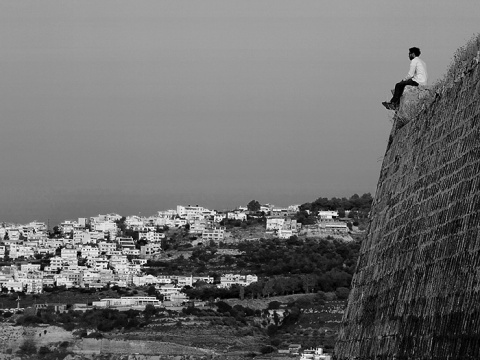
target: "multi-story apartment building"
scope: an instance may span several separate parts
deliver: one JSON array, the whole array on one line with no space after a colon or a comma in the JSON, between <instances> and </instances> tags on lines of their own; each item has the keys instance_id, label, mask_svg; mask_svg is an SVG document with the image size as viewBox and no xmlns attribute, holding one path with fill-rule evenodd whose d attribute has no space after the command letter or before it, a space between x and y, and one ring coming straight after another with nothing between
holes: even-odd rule
<instances>
[{"instance_id":1,"label":"multi-story apartment building","mask_svg":"<svg viewBox=\"0 0 480 360\"><path fill-rule=\"evenodd\" d=\"M108 268L109 260L104 257L91 257L93 258L88 258L86 263L87 265L88 266L94 270L106 269Z\"/></svg>"},{"instance_id":2,"label":"multi-story apartment building","mask_svg":"<svg viewBox=\"0 0 480 360\"><path fill-rule=\"evenodd\" d=\"M216 213L213 217L213 221L216 223L220 223L223 219L227 218L227 214L225 213Z\"/></svg>"},{"instance_id":3,"label":"multi-story apartment building","mask_svg":"<svg viewBox=\"0 0 480 360\"><path fill-rule=\"evenodd\" d=\"M113 271L110 269L101 269L103 270L99 270L100 278L100 283L105 284L111 283L115 281L115 277Z\"/></svg>"},{"instance_id":4,"label":"multi-story apartment building","mask_svg":"<svg viewBox=\"0 0 480 360\"><path fill-rule=\"evenodd\" d=\"M29 246L26 246L18 244L11 243L9 246L9 257L12 259L17 259L21 257L28 258L33 258L35 253L34 248Z\"/></svg>"},{"instance_id":5,"label":"multi-story apartment building","mask_svg":"<svg viewBox=\"0 0 480 360\"><path fill-rule=\"evenodd\" d=\"M144 219L139 216L127 216L125 222L126 226L130 228L142 227L145 225L144 220Z\"/></svg>"},{"instance_id":6,"label":"multi-story apartment building","mask_svg":"<svg viewBox=\"0 0 480 360\"><path fill-rule=\"evenodd\" d=\"M8 229L7 233L8 237L8 240L14 241L18 241L22 235L21 231L19 229L15 228L10 228L12 229Z\"/></svg>"},{"instance_id":7,"label":"multi-story apartment building","mask_svg":"<svg viewBox=\"0 0 480 360\"><path fill-rule=\"evenodd\" d=\"M38 294L42 293L43 291L43 284L44 286L43 280L43 276L36 278L27 278L21 281L27 293Z\"/></svg>"},{"instance_id":8,"label":"multi-story apartment building","mask_svg":"<svg viewBox=\"0 0 480 360\"><path fill-rule=\"evenodd\" d=\"M25 290L25 286L24 286L23 282L19 281L9 280L1 284L3 289L4 287L10 291L17 292L21 292Z\"/></svg>"},{"instance_id":9,"label":"multi-story apartment building","mask_svg":"<svg viewBox=\"0 0 480 360\"><path fill-rule=\"evenodd\" d=\"M277 230L282 229L283 226L285 222L285 218L283 217L270 217L270 216L266 218L266 230Z\"/></svg>"},{"instance_id":10,"label":"multi-story apartment building","mask_svg":"<svg viewBox=\"0 0 480 360\"><path fill-rule=\"evenodd\" d=\"M206 221L203 219L197 219L189 222L190 227L189 232L192 234L200 234L206 229L207 225Z\"/></svg>"},{"instance_id":11,"label":"multi-story apartment building","mask_svg":"<svg viewBox=\"0 0 480 360\"><path fill-rule=\"evenodd\" d=\"M286 208L272 208L270 214L270 216L282 217L286 217L290 216L294 214L293 212Z\"/></svg>"},{"instance_id":12,"label":"multi-story apartment building","mask_svg":"<svg viewBox=\"0 0 480 360\"><path fill-rule=\"evenodd\" d=\"M145 232L139 233L139 239L143 239L148 241L149 242L159 242L166 237L165 233L162 233L154 231L149 231Z\"/></svg>"},{"instance_id":13,"label":"multi-story apartment building","mask_svg":"<svg viewBox=\"0 0 480 360\"><path fill-rule=\"evenodd\" d=\"M119 246L119 249L122 250L127 250L125 249L131 250L135 249L135 243L132 237L118 237L115 239Z\"/></svg>"},{"instance_id":14,"label":"multi-story apartment building","mask_svg":"<svg viewBox=\"0 0 480 360\"><path fill-rule=\"evenodd\" d=\"M172 298L177 298L180 296L182 288L177 286L178 285L170 284L165 284L157 288L158 292L163 296L164 301L172 301Z\"/></svg>"},{"instance_id":15,"label":"multi-story apartment building","mask_svg":"<svg viewBox=\"0 0 480 360\"><path fill-rule=\"evenodd\" d=\"M297 234L297 232L293 230L289 229L279 229L281 230L277 230L277 234L278 238L283 239L288 239L292 236Z\"/></svg>"},{"instance_id":16,"label":"multi-story apartment building","mask_svg":"<svg viewBox=\"0 0 480 360\"><path fill-rule=\"evenodd\" d=\"M338 218L338 211L319 211L317 215L317 218L321 220L332 220Z\"/></svg>"},{"instance_id":17,"label":"multi-story apartment building","mask_svg":"<svg viewBox=\"0 0 480 360\"><path fill-rule=\"evenodd\" d=\"M159 275L157 276L158 284L171 284L173 281L172 276L170 275Z\"/></svg>"},{"instance_id":18,"label":"multi-story apartment building","mask_svg":"<svg viewBox=\"0 0 480 360\"><path fill-rule=\"evenodd\" d=\"M88 286L95 283L100 283L100 273L95 271L90 271L86 270L88 271L84 271L83 276L83 281L85 286Z\"/></svg>"},{"instance_id":19,"label":"multi-story apartment building","mask_svg":"<svg viewBox=\"0 0 480 360\"><path fill-rule=\"evenodd\" d=\"M55 285L58 286L64 286L68 289L73 287L74 285L72 281L68 279L68 277L64 275L59 274L55 274L54 277Z\"/></svg>"},{"instance_id":20,"label":"multi-story apartment building","mask_svg":"<svg viewBox=\"0 0 480 360\"><path fill-rule=\"evenodd\" d=\"M73 243L76 244L81 244L83 245L88 244L93 242L89 231L87 230L75 230L73 234Z\"/></svg>"},{"instance_id":21,"label":"multi-story apartment building","mask_svg":"<svg viewBox=\"0 0 480 360\"><path fill-rule=\"evenodd\" d=\"M334 233L340 234L344 234L348 233L349 230L346 223L342 222L332 222L330 223L322 224L321 228L325 229L327 231Z\"/></svg>"},{"instance_id":22,"label":"multi-story apartment building","mask_svg":"<svg viewBox=\"0 0 480 360\"><path fill-rule=\"evenodd\" d=\"M209 276L201 277L191 275L189 276L180 276L176 277L177 285L181 287L188 286L192 287L197 281L202 281L211 284L213 284L214 280L214 278Z\"/></svg>"},{"instance_id":23,"label":"multi-story apartment building","mask_svg":"<svg viewBox=\"0 0 480 360\"><path fill-rule=\"evenodd\" d=\"M225 274L221 276L220 282L221 283L217 286L223 288L228 288L235 284L237 284L243 286L247 286L254 282L258 282L258 277L255 275L250 275L230 274Z\"/></svg>"},{"instance_id":24,"label":"multi-story apartment building","mask_svg":"<svg viewBox=\"0 0 480 360\"><path fill-rule=\"evenodd\" d=\"M115 222L105 221L101 221L103 222L96 222L92 224L94 230L98 232L109 233L114 236L116 236L115 235L117 231L117 226Z\"/></svg>"},{"instance_id":25,"label":"multi-story apartment building","mask_svg":"<svg viewBox=\"0 0 480 360\"><path fill-rule=\"evenodd\" d=\"M65 260L77 259L78 255L77 253L77 249L72 247L73 246L69 246L61 249L61 253L60 257Z\"/></svg>"},{"instance_id":26,"label":"multi-story apartment building","mask_svg":"<svg viewBox=\"0 0 480 360\"><path fill-rule=\"evenodd\" d=\"M121 252L122 255L135 256L139 256L140 254L140 250L136 249L130 249L126 248L128 249L123 249Z\"/></svg>"},{"instance_id":27,"label":"multi-story apartment building","mask_svg":"<svg viewBox=\"0 0 480 360\"><path fill-rule=\"evenodd\" d=\"M132 264L137 265L143 266L147 264L148 260L144 259L134 258L135 259L131 259Z\"/></svg>"},{"instance_id":28,"label":"multi-story apartment building","mask_svg":"<svg viewBox=\"0 0 480 360\"><path fill-rule=\"evenodd\" d=\"M49 267L53 270L56 269L60 269L62 268L64 263L64 259L58 256L53 256L55 257L50 258L50 263Z\"/></svg>"},{"instance_id":29,"label":"multi-story apartment building","mask_svg":"<svg viewBox=\"0 0 480 360\"><path fill-rule=\"evenodd\" d=\"M57 248L64 245L65 239L47 239L44 244L45 247L56 249Z\"/></svg>"},{"instance_id":30,"label":"multi-story apartment building","mask_svg":"<svg viewBox=\"0 0 480 360\"><path fill-rule=\"evenodd\" d=\"M78 225L75 221L70 220L66 220L60 224L59 227L59 228L64 235L65 235L73 234L75 227L75 225L79 226Z\"/></svg>"},{"instance_id":31,"label":"multi-story apartment building","mask_svg":"<svg viewBox=\"0 0 480 360\"><path fill-rule=\"evenodd\" d=\"M84 258L95 258L99 256L100 252L98 247L93 247L89 245L88 245L81 247L81 257Z\"/></svg>"},{"instance_id":32,"label":"multi-story apartment building","mask_svg":"<svg viewBox=\"0 0 480 360\"><path fill-rule=\"evenodd\" d=\"M98 245L99 250L100 254L104 254L109 255L113 253L113 252L117 250L117 243L111 242L99 242Z\"/></svg>"},{"instance_id":33,"label":"multi-story apartment building","mask_svg":"<svg viewBox=\"0 0 480 360\"><path fill-rule=\"evenodd\" d=\"M85 229L89 226L90 222L90 219L88 218L78 218L78 220L77 222L80 228L81 229Z\"/></svg>"},{"instance_id":34,"label":"multi-story apartment building","mask_svg":"<svg viewBox=\"0 0 480 360\"><path fill-rule=\"evenodd\" d=\"M263 204L265 205L261 205L259 210L260 212L264 212L267 215L269 215L271 211L274 207L273 205L269 204Z\"/></svg>"},{"instance_id":35,"label":"multi-story apartment building","mask_svg":"<svg viewBox=\"0 0 480 360\"><path fill-rule=\"evenodd\" d=\"M75 256L75 258L71 257L62 258L62 257L55 256L55 257L50 258L50 264L48 268L46 266L45 271L56 271L57 269L61 269L65 267L78 266L78 260Z\"/></svg>"},{"instance_id":36,"label":"multi-story apartment building","mask_svg":"<svg viewBox=\"0 0 480 360\"><path fill-rule=\"evenodd\" d=\"M48 254L55 254L56 250L55 248L46 247L42 246L41 248L40 246L35 249L35 253L44 256Z\"/></svg>"},{"instance_id":37,"label":"multi-story apartment building","mask_svg":"<svg viewBox=\"0 0 480 360\"><path fill-rule=\"evenodd\" d=\"M109 260L109 263L110 267L115 268L123 268L127 266L128 265L128 261L127 256L121 255L112 255Z\"/></svg>"},{"instance_id":38,"label":"multi-story apartment building","mask_svg":"<svg viewBox=\"0 0 480 360\"><path fill-rule=\"evenodd\" d=\"M202 240L207 241L213 240L214 241L223 241L225 236L225 227L218 227L220 228L207 229L203 230L202 235Z\"/></svg>"},{"instance_id":39,"label":"multi-story apartment building","mask_svg":"<svg viewBox=\"0 0 480 360\"><path fill-rule=\"evenodd\" d=\"M90 217L90 221L91 223L98 222L96 223L105 221L114 222L121 219L122 217L121 215L113 213L109 214L103 215L99 215L95 217Z\"/></svg>"},{"instance_id":40,"label":"multi-story apartment building","mask_svg":"<svg viewBox=\"0 0 480 360\"><path fill-rule=\"evenodd\" d=\"M74 286L83 286L83 272L78 270L63 270L60 275L61 275L68 280L67 281L71 283Z\"/></svg>"},{"instance_id":41,"label":"multi-story apartment building","mask_svg":"<svg viewBox=\"0 0 480 360\"><path fill-rule=\"evenodd\" d=\"M293 230L295 233L297 230L297 221L294 219L282 217L274 216L270 217L267 217L266 222L266 230L268 231L289 230Z\"/></svg>"},{"instance_id":42,"label":"multi-story apartment building","mask_svg":"<svg viewBox=\"0 0 480 360\"><path fill-rule=\"evenodd\" d=\"M133 285L138 286L143 286L150 285L155 284L153 285L159 284L158 278L152 275L144 275L136 276L138 275L133 275L132 280Z\"/></svg>"},{"instance_id":43,"label":"multi-story apartment building","mask_svg":"<svg viewBox=\"0 0 480 360\"><path fill-rule=\"evenodd\" d=\"M161 244L159 243L149 243L145 245L140 247L140 254L139 256L144 259L148 259L157 255L161 254L162 252Z\"/></svg>"},{"instance_id":44,"label":"multi-story apartment building","mask_svg":"<svg viewBox=\"0 0 480 360\"><path fill-rule=\"evenodd\" d=\"M201 219L205 218L207 216L214 215L215 211L210 210L197 205L193 206L187 205L189 206L184 206L178 205L177 208L177 215L188 220Z\"/></svg>"},{"instance_id":45,"label":"multi-story apartment building","mask_svg":"<svg viewBox=\"0 0 480 360\"><path fill-rule=\"evenodd\" d=\"M232 219L236 220L245 221L247 218L247 214L244 212L236 211L232 211L234 212L227 212L227 217L228 219Z\"/></svg>"},{"instance_id":46,"label":"multi-story apartment building","mask_svg":"<svg viewBox=\"0 0 480 360\"><path fill-rule=\"evenodd\" d=\"M23 272L35 272L35 271L39 272L41 268L41 265L39 264L32 264L29 263L25 264L21 264L20 267L20 271Z\"/></svg>"}]
</instances>

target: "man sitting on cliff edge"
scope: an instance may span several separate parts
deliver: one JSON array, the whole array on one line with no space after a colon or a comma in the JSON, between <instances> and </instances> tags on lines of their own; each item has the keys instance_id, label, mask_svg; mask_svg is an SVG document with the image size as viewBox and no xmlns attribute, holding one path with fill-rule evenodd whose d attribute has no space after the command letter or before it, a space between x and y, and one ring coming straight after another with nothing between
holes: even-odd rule
<instances>
[{"instance_id":1,"label":"man sitting on cliff edge","mask_svg":"<svg viewBox=\"0 0 480 360\"><path fill-rule=\"evenodd\" d=\"M381 102L385 107L390 110L397 110L399 106L401 97L403 93L405 86L409 85L411 86L426 85L428 76L425 62L419 58L421 53L420 49L416 47L409 48L410 67L409 71L406 77L401 81L396 84L393 96L390 102Z\"/></svg>"}]
</instances>

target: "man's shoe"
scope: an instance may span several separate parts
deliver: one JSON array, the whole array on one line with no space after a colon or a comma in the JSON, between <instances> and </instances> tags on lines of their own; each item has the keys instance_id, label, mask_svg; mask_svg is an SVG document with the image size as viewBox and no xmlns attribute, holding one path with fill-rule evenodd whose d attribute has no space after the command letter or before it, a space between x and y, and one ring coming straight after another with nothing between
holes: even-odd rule
<instances>
[{"instance_id":1,"label":"man's shoe","mask_svg":"<svg viewBox=\"0 0 480 360\"><path fill-rule=\"evenodd\" d=\"M382 102L382 105L389 110L396 110L398 109L398 105L396 103L388 102Z\"/></svg>"},{"instance_id":2,"label":"man's shoe","mask_svg":"<svg viewBox=\"0 0 480 360\"><path fill-rule=\"evenodd\" d=\"M391 110L392 110L392 103L384 101L383 103L382 101L382 104L386 109Z\"/></svg>"}]
</instances>

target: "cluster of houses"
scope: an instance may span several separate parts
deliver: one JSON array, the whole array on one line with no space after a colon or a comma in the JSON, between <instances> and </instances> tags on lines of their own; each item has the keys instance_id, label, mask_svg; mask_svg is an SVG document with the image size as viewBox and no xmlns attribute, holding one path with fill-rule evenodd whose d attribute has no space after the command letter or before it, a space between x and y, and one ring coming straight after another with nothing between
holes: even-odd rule
<instances>
[{"instance_id":1,"label":"cluster of houses","mask_svg":"<svg viewBox=\"0 0 480 360\"><path fill-rule=\"evenodd\" d=\"M188 225L190 234L195 234L200 241L222 241L225 236L225 228L219 224L224 219L246 220L248 212L247 207L241 207L233 211L219 212L199 206L184 206L178 205L176 210L159 211L156 215L148 217L134 216L123 217L117 214L109 214L86 218L64 221L56 227L56 236L52 238L45 223L35 221L25 225L3 224L0 228L0 258L16 260L26 260L25 264L7 266L0 269L0 286L3 291L24 291L30 293L39 293L46 286L102 288L108 285L116 285L120 287L154 285L165 298L173 300L184 295L178 291L185 285L193 285L198 279L213 284L213 278L199 278L191 276L146 276L142 269L148 260L161 255L165 228L184 227ZM266 214L266 232L285 239L297 234L301 227L292 217L299 210L297 205L286 208L276 208L271 205L262 205L260 211ZM258 280L255 275L223 275L218 286L228 287L234 284L247 285ZM333 221L339 214L335 212L319 212L319 226L332 226L347 231L346 225ZM138 242L129 237L118 236L120 226L138 232ZM32 259L44 259L49 258L49 265L43 267L39 264L27 263Z\"/></svg>"}]
</instances>

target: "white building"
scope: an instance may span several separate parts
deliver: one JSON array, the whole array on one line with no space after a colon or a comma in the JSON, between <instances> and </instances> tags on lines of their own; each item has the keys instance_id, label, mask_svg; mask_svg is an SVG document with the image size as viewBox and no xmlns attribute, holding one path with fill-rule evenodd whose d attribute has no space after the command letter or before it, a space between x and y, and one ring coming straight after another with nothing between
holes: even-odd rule
<instances>
[{"instance_id":1,"label":"white building","mask_svg":"<svg viewBox=\"0 0 480 360\"><path fill-rule=\"evenodd\" d=\"M227 212L226 217L229 219L239 220L242 221L246 221L247 218L247 214L244 212L235 211L231 212Z\"/></svg>"},{"instance_id":2,"label":"white building","mask_svg":"<svg viewBox=\"0 0 480 360\"><path fill-rule=\"evenodd\" d=\"M296 234L297 234L297 232L293 230L290 229L288 230L281 229L277 231L277 234L278 238L283 239L288 239L292 236Z\"/></svg>"},{"instance_id":3,"label":"white building","mask_svg":"<svg viewBox=\"0 0 480 360\"><path fill-rule=\"evenodd\" d=\"M106 269L108 268L109 261L106 258L102 257L94 257L92 258L88 258L86 264L95 270Z\"/></svg>"},{"instance_id":4,"label":"white building","mask_svg":"<svg viewBox=\"0 0 480 360\"><path fill-rule=\"evenodd\" d=\"M324 225L324 229L334 233L348 233L349 230L346 223L340 222L333 222L331 223L327 223Z\"/></svg>"},{"instance_id":5,"label":"white building","mask_svg":"<svg viewBox=\"0 0 480 360\"><path fill-rule=\"evenodd\" d=\"M98 249L99 247L100 254L105 253L106 255L110 255L111 254L115 251L117 250L117 244L112 242L99 242L98 245Z\"/></svg>"},{"instance_id":6,"label":"white building","mask_svg":"<svg viewBox=\"0 0 480 360\"><path fill-rule=\"evenodd\" d=\"M164 296L164 301L169 301L179 303L183 302L188 300L188 299L184 293L180 293L182 288L172 284L165 284L167 285L162 285L158 290L158 292Z\"/></svg>"},{"instance_id":7,"label":"white building","mask_svg":"<svg viewBox=\"0 0 480 360\"><path fill-rule=\"evenodd\" d=\"M153 231L149 231L147 232L143 232L139 234L139 238L147 240L149 242L159 242L166 237L165 233L162 233Z\"/></svg>"},{"instance_id":8,"label":"white building","mask_svg":"<svg viewBox=\"0 0 480 360\"><path fill-rule=\"evenodd\" d=\"M109 263L112 268L120 268L128 265L128 261L127 256L123 255L112 255L109 260Z\"/></svg>"},{"instance_id":9,"label":"white building","mask_svg":"<svg viewBox=\"0 0 480 360\"><path fill-rule=\"evenodd\" d=\"M60 257L65 260L70 259L77 259L77 249L73 248L62 248Z\"/></svg>"},{"instance_id":10,"label":"white building","mask_svg":"<svg viewBox=\"0 0 480 360\"><path fill-rule=\"evenodd\" d=\"M330 220L338 218L338 211L319 211L317 217L321 220Z\"/></svg>"},{"instance_id":11,"label":"white building","mask_svg":"<svg viewBox=\"0 0 480 360\"><path fill-rule=\"evenodd\" d=\"M93 224L93 229L96 231L105 233L116 234L117 230L117 226L116 223L108 221L103 221L97 223L97 222Z\"/></svg>"},{"instance_id":12,"label":"white building","mask_svg":"<svg viewBox=\"0 0 480 360\"><path fill-rule=\"evenodd\" d=\"M140 247L140 252L139 256L143 258L149 258L162 253L161 243L149 243L145 245Z\"/></svg>"},{"instance_id":13,"label":"white building","mask_svg":"<svg viewBox=\"0 0 480 360\"><path fill-rule=\"evenodd\" d=\"M87 245L88 246L83 246L81 249L81 257L84 258L95 258L99 256L100 252L98 247L94 247Z\"/></svg>"},{"instance_id":14,"label":"white building","mask_svg":"<svg viewBox=\"0 0 480 360\"><path fill-rule=\"evenodd\" d=\"M221 282L218 286L218 287L223 288L228 288L235 284L237 284L243 286L247 286L254 282L258 282L258 277L255 275L250 275L230 274L225 274L221 276L220 282Z\"/></svg>"},{"instance_id":15,"label":"white building","mask_svg":"<svg viewBox=\"0 0 480 360\"><path fill-rule=\"evenodd\" d=\"M225 230L224 226L219 228L211 229L205 229L202 234L202 240L209 241L211 240L216 241L223 241L225 236Z\"/></svg>"},{"instance_id":16,"label":"white building","mask_svg":"<svg viewBox=\"0 0 480 360\"><path fill-rule=\"evenodd\" d=\"M227 214L225 213L218 213L214 215L213 220L216 223L220 223L223 219L227 218Z\"/></svg>"},{"instance_id":17,"label":"white building","mask_svg":"<svg viewBox=\"0 0 480 360\"><path fill-rule=\"evenodd\" d=\"M10 259L16 259L22 257L26 258L30 258L34 256L35 252L33 247L26 246L18 244L13 244L13 243L9 245L10 250L9 255Z\"/></svg>"},{"instance_id":18,"label":"white building","mask_svg":"<svg viewBox=\"0 0 480 360\"><path fill-rule=\"evenodd\" d=\"M132 282L135 286L139 286L154 285L159 284L159 282L158 278L152 275L139 276L135 276L135 274L132 278Z\"/></svg>"},{"instance_id":19,"label":"white building","mask_svg":"<svg viewBox=\"0 0 480 360\"><path fill-rule=\"evenodd\" d=\"M76 244L88 244L92 242L92 239L90 235L90 232L85 230L75 230L73 234L73 243Z\"/></svg>"},{"instance_id":20,"label":"white building","mask_svg":"<svg viewBox=\"0 0 480 360\"><path fill-rule=\"evenodd\" d=\"M285 222L285 218L283 217L267 217L266 220L266 230L278 230L282 229Z\"/></svg>"}]
</instances>

